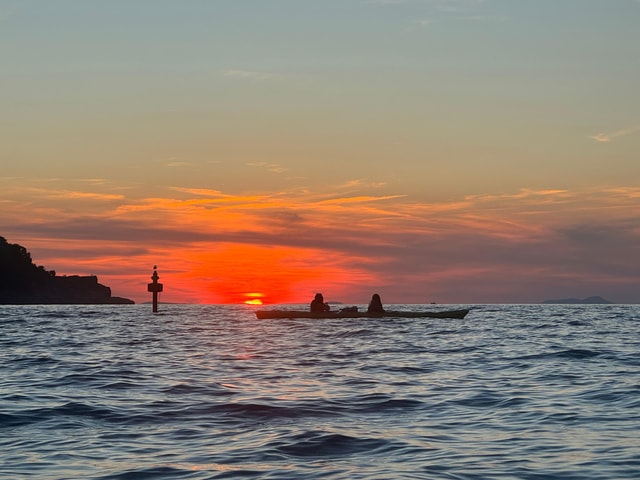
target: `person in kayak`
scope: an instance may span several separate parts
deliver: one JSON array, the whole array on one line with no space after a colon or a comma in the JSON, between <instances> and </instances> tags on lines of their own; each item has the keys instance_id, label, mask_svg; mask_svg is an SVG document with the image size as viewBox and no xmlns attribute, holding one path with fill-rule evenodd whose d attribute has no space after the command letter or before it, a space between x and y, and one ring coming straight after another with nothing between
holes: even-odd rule
<instances>
[{"instance_id":1,"label":"person in kayak","mask_svg":"<svg viewBox=\"0 0 640 480\"><path fill-rule=\"evenodd\" d=\"M317 292L314 298L310 305L310 312L325 312L330 310L330 306L324 302L323 294Z\"/></svg>"},{"instance_id":2,"label":"person in kayak","mask_svg":"<svg viewBox=\"0 0 640 480\"><path fill-rule=\"evenodd\" d=\"M368 306L367 313L385 313L379 294L375 293L377 294L373 294L370 302Z\"/></svg>"}]
</instances>

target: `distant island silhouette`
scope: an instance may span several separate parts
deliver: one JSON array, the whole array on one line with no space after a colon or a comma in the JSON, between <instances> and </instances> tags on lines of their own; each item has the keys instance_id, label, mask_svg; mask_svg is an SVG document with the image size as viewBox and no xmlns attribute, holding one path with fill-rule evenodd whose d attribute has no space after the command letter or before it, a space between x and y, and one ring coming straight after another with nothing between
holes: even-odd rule
<instances>
[{"instance_id":1,"label":"distant island silhouette","mask_svg":"<svg viewBox=\"0 0 640 480\"><path fill-rule=\"evenodd\" d=\"M129 299L111 296L111 289L99 283L97 276L57 276L54 270L48 271L32 262L31 256L25 247L18 244L9 244L5 238L0 236L0 304L12 304L16 305L31 304L134 304L135 302Z\"/></svg>"},{"instance_id":2,"label":"distant island silhouette","mask_svg":"<svg viewBox=\"0 0 640 480\"><path fill-rule=\"evenodd\" d=\"M611 304L615 303L598 296L591 296L584 299L570 298L564 299L560 299L546 300L541 303L546 304Z\"/></svg>"}]
</instances>

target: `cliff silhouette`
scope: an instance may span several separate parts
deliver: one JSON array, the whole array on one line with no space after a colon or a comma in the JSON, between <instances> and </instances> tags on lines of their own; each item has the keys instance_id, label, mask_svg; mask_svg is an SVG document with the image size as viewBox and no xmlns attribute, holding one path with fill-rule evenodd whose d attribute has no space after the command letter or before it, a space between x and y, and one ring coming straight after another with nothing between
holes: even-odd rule
<instances>
[{"instance_id":1,"label":"cliff silhouette","mask_svg":"<svg viewBox=\"0 0 640 480\"><path fill-rule=\"evenodd\" d=\"M44 267L35 265L32 261L30 253L21 245L8 243L5 238L0 236L0 304L133 304L133 301L125 298L111 296L111 289L99 283L97 276L57 276L55 270L47 271Z\"/></svg>"}]
</instances>

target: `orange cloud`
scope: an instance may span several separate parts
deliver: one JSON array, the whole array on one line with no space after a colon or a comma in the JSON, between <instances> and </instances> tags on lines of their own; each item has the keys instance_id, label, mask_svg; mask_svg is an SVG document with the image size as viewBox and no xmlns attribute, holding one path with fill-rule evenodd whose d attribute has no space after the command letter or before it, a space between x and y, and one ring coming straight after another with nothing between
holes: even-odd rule
<instances>
[{"instance_id":1,"label":"orange cloud","mask_svg":"<svg viewBox=\"0 0 640 480\"><path fill-rule=\"evenodd\" d=\"M119 295L147 301L146 283L156 263L165 286L164 300L201 303L244 303L249 293L260 293L263 303L306 302L318 290L328 299L365 303L374 291L398 301L453 301L461 298L489 301L488 292L520 299L537 298L552 283L568 286L599 281L614 285L637 283L637 248L640 232L639 188L614 186L573 191L561 189L523 190L502 194L475 195L447 202L424 202L401 195L374 195L370 192L302 191L239 195L209 189L169 188L157 191L154 197L119 196L106 203L85 201L81 197L52 195L23 188L5 189L2 212L3 236L30 249L35 262L64 274L96 274ZM115 192L106 184L95 185L96 198ZM65 190L51 185L51 193Z\"/></svg>"},{"instance_id":2,"label":"orange cloud","mask_svg":"<svg viewBox=\"0 0 640 480\"><path fill-rule=\"evenodd\" d=\"M617 138L632 134L640 131L640 126L637 125L608 133L599 133L595 135L589 137L597 142L602 143L608 143L613 141Z\"/></svg>"}]
</instances>

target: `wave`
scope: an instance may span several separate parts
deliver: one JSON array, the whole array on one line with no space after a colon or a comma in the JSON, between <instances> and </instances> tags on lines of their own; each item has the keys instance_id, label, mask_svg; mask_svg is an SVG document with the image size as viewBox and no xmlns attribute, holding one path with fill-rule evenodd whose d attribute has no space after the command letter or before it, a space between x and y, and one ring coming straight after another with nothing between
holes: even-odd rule
<instances>
[{"instance_id":1,"label":"wave","mask_svg":"<svg viewBox=\"0 0 640 480\"><path fill-rule=\"evenodd\" d=\"M152 480L163 479L168 479L195 478L195 473L191 470L168 466L160 466L158 467L152 467L133 469L125 472L110 474L98 477L94 477L99 480L143 480L148 479Z\"/></svg>"},{"instance_id":2,"label":"wave","mask_svg":"<svg viewBox=\"0 0 640 480\"><path fill-rule=\"evenodd\" d=\"M267 445L267 447L288 457L300 457L311 458L329 457L333 458L352 455L367 452L379 452L382 450L387 450L391 443L388 439L366 438L361 438L340 434L321 431L309 431L280 441L275 444Z\"/></svg>"},{"instance_id":3,"label":"wave","mask_svg":"<svg viewBox=\"0 0 640 480\"><path fill-rule=\"evenodd\" d=\"M510 358L510 360L533 360L554 359L558 358L563 359L570 359L583 360L597 357L605 353L587 349L571 348L568 349L564 349L552 352L546 352L535 354L524 355Z\"/></svg>"},{"instance_id":4,"label":"wave","mask_svg":"<svg viewBox=\"0 0 640 480\"><path fill-rule=\"evenodd\" d=\"M63 404L50 407L46 407L30 409L26 409L8 414L0 414L0 427L14 427L47 422L53 420L54 424L51 428L60 428L55 424L64 419L68 422L72 420L78 423L83 423L87 420L102 422L106 420L112 420L123 417L111 409L100 406L93 406L85 403L77 402L68 402Z\"/></svg>"}]
</instances>

